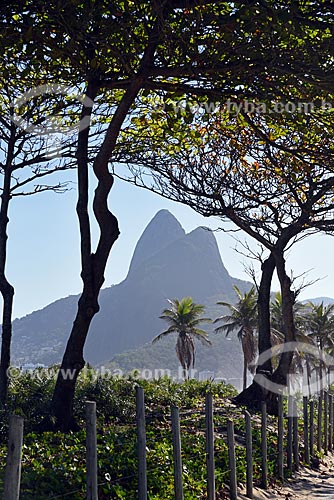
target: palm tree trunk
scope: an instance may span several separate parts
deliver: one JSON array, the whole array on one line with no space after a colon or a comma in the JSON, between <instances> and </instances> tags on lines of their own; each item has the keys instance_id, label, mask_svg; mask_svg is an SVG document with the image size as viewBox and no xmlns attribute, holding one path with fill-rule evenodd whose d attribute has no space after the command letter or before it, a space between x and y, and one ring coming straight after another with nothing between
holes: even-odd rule
<instances>
[{"instance_id":1,"label":"palm tree trunk","mask_svg":"<svg viewBox=\"0 0 334 500\"><path fill-rule=\"evenodd\" d=\"M320 383L319 368L316 368L316 377L317 389L317 393L320 393Z\"/></svg>"},{"instance_id":2,"label":"palm tree trunk","mask_svg":"<svg viewBox=\"0 0 334 500\"><path fill-rule=\"evenodd\" d=\"M323 366L321 360L320 363L320 371L319 380L320 390L320 394L323 398L324 390L324 385L323 376L324 378L323 371Z\"/></svg>"},{"instance_id":3,"label":"palm tree trunk","mask_svg":"<svg viewBox=\"0 0 334 500\"><path fill-rule=\"evenodd\" d=\"M243 372L243 390L245 390L247 386L247 362L245 357L244 355Z\"/></svg>"},{"instance_id":4,"label":"palm tree trunk","mask_svg":"<svg viewBox=\"0 0 334 500\"><path fill-rule=\"evenodd\" d=\"M306 365L307 379L308 387L309 397L311 397L311 388L310 383L311 375L310 364L308 360L306 358Z\"/></svg>"}]
</instances>

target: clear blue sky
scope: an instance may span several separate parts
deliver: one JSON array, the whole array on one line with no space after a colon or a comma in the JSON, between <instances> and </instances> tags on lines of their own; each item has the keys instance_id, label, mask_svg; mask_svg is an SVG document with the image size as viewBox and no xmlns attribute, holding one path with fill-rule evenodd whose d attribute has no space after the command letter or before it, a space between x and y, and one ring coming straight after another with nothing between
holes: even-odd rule
<instances>
[{"instance_id":1,"label":"clear blue sky","mask_svg":"<svg viewBox=\"0 0 334 500\"><path fill-rule=\"evenodd\" d=\"M73 190L64 194L43 193L30 197L14 198L11 203L10 212L8 261L7 272L8 278L15 287L14 317L19 317L41 308L54 300L81 292L79 242L78 226L75 212L76 196L76 185ZM125 278L136 243L148 223L159 209L165 208L173 213L187 232L200 225L216 228L223 225L218 219L201 217L189 208L166 200L158 196L120 181L116 181L110 197L110 207L119 219L121 234L111 253L106 273L105 286L118 283ZM288 265L293 267L295 275L313 269L308 275L308 279L325 278L305 290L301 297L334 296L334 272L332 262L334 251L334 240L331 236L314 235L296 245L288 256ZM243 262L247 264L248 260L233 250L236 244L231 235L219 231L216 236L224 264L231 275L243 279L249 279L244 270ZM243 238L242 233L238 233L238 237Z\"/></svg>"}]
</instances>

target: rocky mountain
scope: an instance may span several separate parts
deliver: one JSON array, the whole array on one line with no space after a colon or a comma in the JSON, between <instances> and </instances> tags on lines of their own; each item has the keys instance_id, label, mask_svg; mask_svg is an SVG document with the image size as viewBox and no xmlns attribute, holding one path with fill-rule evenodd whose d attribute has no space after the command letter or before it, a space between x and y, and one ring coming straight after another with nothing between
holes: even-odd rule
<instances>
[{"instance_id":1,"label":"rocky mountain","mask_svg":"<svg viewBox=\"0 0 334 500\"><path fill-rule=\"evenodd\" d=\"M159 318L160 311L168 305L167 298L190 296L197 302L206 303L210 297L219 295L228 299L234 299L233 282L222 262L213 233L205 228L198 228L188 234L180 233L180 226L168 211L160 211L145 231L136 248L127 278L101 297L101 311L94 319L92 330L86 345L86 357L94 363L106 359L106 353L117 353L141 345L149 340L165 326ZM165 236L158 238L166 224L170 228L170 242ZM175 231L171 231L171 224L175 225ZM140 254L137 258L137 248Z\"/></svg>"},{"instance_id":2,"label":"rocky mountain","mask_svg":"<svg viewBox=\"0 0 334 500\"><path fill-rule=\"evenodd\" d=\"M157 253L162 249L166 247L175 241L185 236L185 232L181 225L173 215L168 210L160 210L146 227L137 244L129 268L129 274L131 274L134 269L138 268L149 258Z\"/></svg>"},{"instance_id":3,"label":"rocky mountain","mask_svg":"<svg viewBox=\"0 0 334 500\"><path fill-rule=\"evenodd\" d=\"M150 222L137 243L126 279L119 284L102 290L100 296L100 313L93 319L85 350L85 358L89 363L112 370L127 371L137 369L142 373L150 374L171 372L177 373L178 363L175 353L176 335L152 345L151 339L166 328L166 324L158 318L163 308L168 307L167 299L190 296L197 302L206 305L206 317L215 318L225 313L216 303L221 300L231 302L235 300L234 284L243 292L251 287L251 283L231 277L222 262L214 234L206 228L200 227L187 234L173 215L165 210L160 210ZM48 365L60 362L77 309L78 295L58 300L42 309L13 322L13 362L17 364L38 363ZM236 386L242 370L242 356L240 344L235 336L226 337L213 334L214 325L204 325L208 332L213 345L209 348L197 345L195 368L199 371L215 372L215 376L231 379ZM326 298L311 299L316 302L333 303L334 299Z\"/></svg>"},{"instance_id":4,"label":"rocky mountain","mask_svg":"<svg viewBox=\"0 0 334 500\"><path fill-rule=\"evenodd\" d=\"M233 301L235 296L233 285L237 284L242 290L249 288L250 283L233 279L228 273L222 261L214 234L206 228L200 227L187 234L173 215L166 210L160 210L146 228L136 246L126 279L119 284L103 290L100 295L100 313L93 319L85 350L85 359L92 364L101 364L124 352L138 348L147 343L166 326L159 318L162 309L168 306L167 299L177 297L192 296L195 301L207 305L210 310L215 309L217 300ZM47 365L59 362L76 312L78 296L71 296L59 300L40 310L14 321L13 326L13 359L18 363L42 363ZM171 349L171 358L175 357L174 349Z\"/></svg>"}]
</instances>

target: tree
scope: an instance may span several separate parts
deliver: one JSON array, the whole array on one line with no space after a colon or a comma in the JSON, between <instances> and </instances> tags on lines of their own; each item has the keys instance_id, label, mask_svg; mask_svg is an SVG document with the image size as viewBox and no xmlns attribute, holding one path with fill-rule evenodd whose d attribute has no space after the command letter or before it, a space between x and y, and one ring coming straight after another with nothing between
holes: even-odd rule
<instances>
[{"instance_id":1,"label":"tree","mask_svg":"<svg viewBox=\"0 0 334 500\"><path fill-rule=\"evenodd\" d=\"M104 279L104 272L111 249L119 235L118 221L108 207L108 197L113 186L114 179L109 167L120 132L129 120L144 92L155 94L167 85L169 91L203 92L203 84L210 84L211 75L220 73L229 77L232 65L219 62L223 53L230 49L231 43L230 37L223 38L224 31L211 19L221 19L222 23L229 22L230 16L235 14L235 7L226 2L221 3L202 1L112 2L100 0L91 4L60 2L18 2L23 11L13 14L12 10L5 9L4 36L20 45L23 38L29 37L28 49L24 50L25 62L42 61L52 76L62 68L62 78L71 82L75 81L86 95L81 112L81 120L86 126L79 129L76 154L78 179L78 195L77 212L80 230L83 291L78 303L77 314L68 340L56 383L52 401L52 409L55 419L55 427L64 431L76 428L73 412L73 399L77 377L84 364L83 349L92 319L99 309L98 298ZM99 139L93 140L94 154L89 154L95 118L93 105L101 99L112 112ZM89 212L88 169L91 164L97 183L93 203L93 216L100 227L100 235L94 251L91 239L91 216ZM205 64L207 54L211 52L212 42L219 38L221 42L212 53L211 63ZM243 70L237 58L232 64L240 76Z\"/></svg>"},{"instance_id":2,"label":"tree","mask_svg":"<svg viewBox=\"0 0 334 500\"><path fill-rule=\"evenodd\" d=\"M0 169L1 177L0 190L1 194L0 209L0 290L3 300L0 372L0 400L3 405L6 401L8 385L8 369L10 364L11 354L12 320L14 289L6 274L8 239L7 229L9 221L9 210L11 201L18 196L26 196L49 191L63 194L67 189L68 183L59 179L54 183L49 180L50 175L54 176L73 167L73 142L72 138L55 141L56 133L50 129L48 122L49 115L53 113L69 107L68 103L59 107L59 101L48 95L37 96L30 102L24 102L22 106L16 107L15 102L30 90L30 84L41 80L42 72L37 79L33 71L29 75L29 85L28 87L21 70L9 56L14 47L2 45L2 54L6 75L0 77L0 146L1 156ZM30 126L32 117L36 126ZM46 108L49 114L43 115Z\"/></svg>"},{"instance_id":3,"label":"tree","mask_svg":"<svg viewBox=\"0 0 334 500\"><path fill-rule=\"evenodd\" d=\"M332 42L328 31L331 23L323 12L326 8L314 11L312 3L291 4L288 10L285 4L274 2L218 2L205 0L137 2L111 2L100 0L92 3L25 1L18 1L10 8L3 6L1 21L3 36L20 49L24 65L44 64L52 78L62 70L63 79L74 80L88 97L82 108L81 118L89 125L78 133L77 162L79 196L77 210L80 228L83 292L78 304L78 310L64 355L53 397L53 409L57 427L66 430L74 427L73 410L73 398L77 376L84 365L83 348L92 319L99 309L98 298L104 279L104 272L110 251L119 234L118 221L108 208L108 197L113 185L113 177L108 168L108 162L115 159L115 149L121 130L131 121L130 112L137 114L138 104L147 93L157 100L158 96L165 99L180 92L184 95L215 96L221 99L267 96L268 100L283 94L277 74L286 83L285 95L289 95L292 75L298 70L298 82L315 77L319 81L308 46L322 48L320 64L328 65L326 55ZM94 140L95 152L89 156L90 134L94 120L93 102L103 99L114 112L98 142ZM99 225L101 233L94 252L91 240L88 188L88 168L91 163L98 184L93 201L94 216ZM261 349L269 345L266 337L260 334ZM269 260L268 273L273 272L273 263ZM285 235L284 243L294 235ZM272 68L272 75L268 77L268 68ZM72 373L65 380L63 373ZM309 44L302 42L304 34ZM273 65L273 54L278 56ZM301 53L304 59L298 63ZM191 120L191 114L187 113L187 119Z\"/></svg>"},{"instance_id":4,"label":"tree","mask_svg":"<svg viewBox=\"0 0 334 500\"><path fill-rule=\"evenodd\" d=\"M77 153L79 199L77 208L82 242L81 249L83 292L78 305L78 311L63 358L53 397L53 409L58 427L64 430L74 427L73 410L73 398L77 376L84 365L83 348L92 318L98 311L98 295L104 280L104 271L110 251L119 234L117 219L108 209L107 200L113 184L113 178L108 169L108 161L114 158L115 146L124 123L129 123L129 115L135 111L138 102L147 91L153 98L170 92L206 96L210 89L222 98L229 98L236 93L245 96L243 82L252 87L249 95L254 95L255 81L253 76L258 70L258 53L254 52L251 58L255 64L250 64L249 52L250 39L248 30L244 25L250 9L242 3L197 1L110 3L102 0L89 5L80 4L32 2L24 5L24 15L10 13L9 18L20 38L28 33L33 45L29 44L28 58L42 60L47 64L50 74L54 73L53 65L62 66L68 78L77 78L91 104L106 94L106 88L110 93L107 101L114 112L109 121L93 156L88 155L91 131L94 120L92 106L84 104L81 119L92 124L79 132ZM88 166L91 161L98 184L93 203L95 217L101 230L101 236L93 253L90 232L90 216L88 212ZM249 71L245 78L245 64L240 62L240 55L246 58ZM216 78L218 74L224 84L218 92ZM269 51L261 64L263 70L271 55ZM71 376L64 379L63 374L71 372ZM260 5L262 19L265 12Z\"/></svg>"},{"instance_id":5,"label":"tree","mask_svg":"<svg viewBox=\"0 0 334 500\"><path fill-rule=\"evenodd\" d=\"M234 99L240 111L239 117L254 126L263 142L270 146L276 145L292 155L300 153L306 155L310 153L317 164L316 155L323 152L329 141L314 140L306 134L298 140L298 134L290 134L290 140L284 141L285 133L281 134L276 124L292 124L291 130L296 130L296 124L309 131L306 113L292 113L290 118L284 111L284 104L294 101L309 103L330 97L327 93L333 91L327 63L333 52L333 41L331 34L333 27L332 7L327 4L314 6L313 2L292 2L284 5L285 12L282 16L283 3L267 2L264 11L258 2L247 5L248 14L241 23L248 33L249 65L245 68L246 74L242 85L235 90ZM231 196L231 202L220 203L215 196L222 188L221 177L226 170L220 163L215 167L213 161L207 162L206 169L203 161L202 175L193 154L191 161L170 155L163 168L163 154L160 147L160 153L150 156L155 158L151 163L146 155L144 163L138 156L138 150L129 155L129 162L142 166L142 170L137 168L132 181L173 199L186 203L205 215L222 215L234 221L237 226L250 234L249 223L252 219L242 220L241 215L245 206L253 211L253 218L261 203L251 206L252 190L255 184L239 181L249 205L238 205L235 211ZM259 350L264 352L270 349L270 282L277 261L281 283L287 340L295 337L292 313L293 299L282 253L287 246L309 223L307 212L312 204L310 199L305 205L302 193L303 180L297 179L295 171L290 181L286 175L281 181L289 185L302 214L298 222L295 218L294 226L284 230L274 248L270 242L270 255L262 264L263 273L259 290L259 306L262 310L259 316ZM274 100L280 101L282 113L273 127L267 127L268 134L258 124L263 122L255 112L255 120L249 118L252 112L243 105L243 99L248 99L250 94L254 98L261 96L267 112L275 114L272 104ZM176 147L184 151L184 156L195 151L199 145L186 139L192 138L191 131L183 129L180 142L170 140L169 149ZM269 202L272 216L281 227L280 214L272 191L265 203ZM288 353L282 356L282 363L276 376L283 380L292 356ZM195 120L190 101L181 110L184 119L190 123ZM320 180L318 195L325 188L330 193L332 181L327 182L326 174L322 177L316 174L315 179ZM284 164L273 153L266 161L276 160L275 167L279 172ZM256 69L252 85L247 86L250 67ZM270 359L261 368L268 373L272 372ZM222 82L217 74L216 87L226 86L226 79ZM321 220L313 219L314 226L319 228L324 219L324 211ZM201 128L207 119L206 112L200 114ZM323 130L331 129L331 117L327 115L328 120ZM188 178L193 167L198 167L191 182ZM165 129L159 133L168 138L172 134ZM332 229L328 219L322 228L326 230ZM239 47L233 46L231 51L235 57ZM198 152L204 154L210 151L210 147L204 148ZM152 179L148 170L143 167L149 165L153 172ZM260 220L252 236L257 239L256 231L261 224ZM143 125L149 130L150 124L146 118ZM165 108L174 105L166 99ZM242 157L250 167L247 154ZM152 150L152 142L149 138L148 150ZM298 190L295 189L296 180L300 180ZM219 91L208 95L219 97ZM169 130L173 121L167 119ZM323 118L320 112L318 128ZM176 184L182 196L176 194ZM257 60L251 60L254 54L258 55ZM231 171L236 167L230 161ZM242 61L245 54L238 53ZM317 201L315 197L312 202L319 203L321 196ZM251 400L256 394L249 393ZM326 203L331 206L329 196ZM177 165L183 165L179 172ZM200 134L200 126L195 133Z\"/></svg>"},{"instance_id":6,"label":"tree","mask_svg":"<svg viewBox=\"0 0 334 500\"><path fill-rule=\"evenodd\" d=\"M194 303L191 297L185 297L180 300L174 299L168 301L171 307L164 309L160 318L165 320L169 324L169 328L154 338L152 342L153 343L172 333L178 333L176 348L177 356L183 369L184 378L189 378L189 367L194 367L195 361L195 348L194 339L198 340L205 345L211 345L207 332L197 327L200 324L211 319L200 317L206 308L202 305Z\"/></svg>"},{"instance_id":7,"label":"tree","mask_svg":"<svg viewBox=\"0 0 334 500\"><path fill-rule=\"evenodd\" d=\"M262 2L255 2L251 9L241 4L220 3L218 10L205 7L200 11L206 24L204 39L210 42L208 50L201 45L197 49L195 64L192 64L191 80L198 76L202 83L195 89L183 81L183 85L171 87L171 81L146 82L148 89L158 89L170 92L189 92L195 95L202 91L202 96L210 95L210 85L214 80L216 89L218 85L230 94L231 90L240 97L267 95L267 102L275 96L290 96L292 88L296 97L315 95L314 87L307 84L316 76L320 65L324 76L327 66L326 56L330 51L331 44L330 30L332 26L325 7L319 14L309 3L296 6L294 2L291 3L288 17L291 22L287 23L286 6L276 9L276 3L268 2L269 10L263 8ZM284 159L284 169L279 162L281 155L270 154L272 169L259 183L258 176L253 177L254 182L250 187L252 195L246 199L246 208L248 208L248 218L244 219L240 216L244 207L238 208L232 218L233 222L239 223L239 227L258 239L271 252L263 268L264 272L259 291L259 307L262 311L259 315L259 325L260 329L259 342L261 352L271 347L268 325L269 313L269 298L268 285L275 267L281 284L285 341L295 340L295 330L293 318L293 297L290 280L286 272L284 252L289 243L305 229L311 227L317 230L324 228L328 230L334 226L331 220L325 219L328 208L333 206L331 201L324 211L324 192L329 202L334 179L327 180L328 170L315 190L315 184L310 178L310 170L304 178L309 193L305 196L304 187L298 178L306 163L314 174L323 158L317 150L317 155L302 148L305 153L303 158L297 155L291 156L291 162L287 161L287 154ZM226 27L233 19L233 27L226 38L220 33L225 30L219 30L219 39L215 45L217 51L210 51L211 43L217 33L207 33L207 27L213 25L212 19L219 11L221 7L227 8L228 22L225 16L220 26ZM220 213L224 216L233 215L232 203L227 203L221 193L228 184L229 179L225 178L221 186L221 191L216 194L214 179L208 189L210 201L216 200L220 206ZM282 132L281 126L273 129L278 138L275 143L277 150L290 153L295 142L287 128ZM287 374L292 358L292 353L284 353L281 357L280 363L274 375L276 382L285 384ZM290 213L291 203L287 204L287 208L282 217L277 215L277 203L284 205L292 193L295 197L295 205ZM315 44L318 49L325 48L315 65L308 51ZM243 179L247 174L249 163L246 155L240 155ZM311 127L311 132L303 143L312 144L314 136L319 140L319 126L316 133ZM236 63L241 54L241 60L247 61L246 74L242 74ZM184 142L177 136L172 145L176 152L182 149ZM174 69L171 64L166 72L156 69L164 77L175 76ZM263 196L258 220L254 223L254 212L259 205L257 198ZM274 53L279 57L279 64L272 64L272 45L277 36ZM233 53L232 64L226 72L226 56L230 57ZM303 54L303 63L298 65L299 72L296 78L296 61ZM237 195L241 200L240 179L235 184ZM262 232L259 236L259 229L264 220L267 239ZM201 191L208 174L205 171L204 178L199 181ZM215 59L209 59L211 67L207 68L205 61L209 54ZM306 81L303 95L299 90L301 81ZM271 372L269 359L267 365L259 369ZM264 142L267 147L273 146L271 137ZM252 18L247 22L253 11L256 15L257 21L254 23ZM187 38L187 54L192 42L192 38ZM192 113L186 113L185 119L191 123ZM279 164L279 174L269 179ZM268 77L268 67L274 67L273 74ZM269 13L271 14L264 28L262 23ZM293 186L290 193L291 181L297 182L298 187ZM253 401L252 389L247 397ZM199 11L195 8L192 12L198 17ZM203 91L203 77L204 73L206 87ZM169 159L167 169L174 165ZM291 174L290 180L286 180L289 169ZM292 21L298 13L298 23ZM179 54L178 49L174 46L175 54ZM224 61L223 68L218 61ZM243 71L245 71L245 64L241 64ZM281 222L287 216L285 225ZM275 18L274 28L270 27ZM258 29L262 37L257 37ZM187 193L192 192L187 185ZM252 50L249 50L251 37ZM229 46L228 51L226 44L227 38ZM266 27L270 33L266 36ZM205 146L203 153L208 152ZM317 172L316 180L320 179ZM210 78L214 72L214 79ZM276 230L272 229L276 223ZM223 93L218 92L221 98ZM184 33L182 25L180 30ZM264 208L266 203L268 211ZM315 159L315 165L311 165ZM246 182L246 192L248 187ZM250 37L251 32L254 36ZM268 93L269 88L272 92Z\"/></svg>"},{"instance_id":8,"label":"tree","mask_svg":"<svg viewBox=\"0 0 334 500\"><path fill-rule=\"evenodd\" d=\"M270 329L270 286L275 267L280 281L282 298L283 330L286 342L296 341L296 335L293 314L295 298L286 269L284 251L298 238L319 230L332 231L334 226L333 195L334 178L332 171L332 135L329 117L318 111L308 115L287 117L273 113L265 115L255 113L252 120L256 125L240 115L233 116L224 108L218 110L216 115L209 117L202 113L199 117L203 122L187 123L186 116L181 117L179 131L182 140L176 149L157 147L154 127L149 114L145 117L146 139L144 148L136 144L128 149L127 167L130 173L121 175L137 185L147 188L164 196L188 205L204 216L214 215L230 221L269 250L269 255L262 263L262 275L259 287L259 354L271 350ZM280 384L285 384L294 353L284 352L272 380ZM237 399L243 403L259 400L264 396L256 382ZM269 358L256 369L271 378L272 369L271 362ZM160 114L163 127L161 134L168 135L168 111L164 110ZM319 120L329 123L322 130L319 126ZM297 124L293 125L294 118Z\"/></svg>"},{"instance_id":9,"label":"tree","mask_svg":"<svg viewBox=\"0 0 334 500\"><path fill-rule=\"evenodd\" d=\"M255 360L257 352L257 344L254 332L257 326L257 294L254 286L247 292L242 294L237 286L234 286L238 299L235 305L225 302L218 302L216 303L228 308L229 314L216 318L213 323L224 322L224 324L214 329L216 333L226 333L226 337L231 333L236 331L239 340L242 346L244 360L243 373L243 389L247 388L247 367L253 373L252 364Z\"/></svg>"}]
</instances>

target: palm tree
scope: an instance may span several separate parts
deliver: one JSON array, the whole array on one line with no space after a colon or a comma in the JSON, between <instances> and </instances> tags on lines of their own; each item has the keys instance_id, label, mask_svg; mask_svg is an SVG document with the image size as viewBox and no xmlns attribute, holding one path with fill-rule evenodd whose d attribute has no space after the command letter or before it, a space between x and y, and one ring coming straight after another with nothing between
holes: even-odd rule
<instances>
[{"instance_id":1,"label":"palm tree","mask_svg":"<svg viewBox=\"0 0 334 500\"><path fill-rule=\"evenodd\" d=\"M321 352L325 350L332 354L334 347L334 304L328 305L324 305L323 302L317 305L308 301L307 306L309 309L305 316L306 327L309 333L309 336L315 340ZM320 379L320 390L323 391L322 374L323 365L322 358L320 355L319 373Z\"/></svg>"},{"instance_id":2,"label":"palm tree","mask_svg":"<svg viewBox=\"0 0 334 500\"><path fill-rule=\"evenodd\" d=\"M274 299L271 303L270 313L271 315L271 327L273 331L278 333L280 337L284 329L283 324L282 301L282 297L280 292L276 292ZM294 317L294 321L297 334L302 333L304 325L305 318L303 312L305 309L305 305L300 302L295 302L293 307Z\"/></svg>"},{"instance_id":3,"label":"palm tree","mask_svg":"<svg viewBox=\"0 0 334 500\"><path fill-rule=\"evenodd\" d=\"M215 329L215 333L225 332L227 337L232 332L236 331L242 346L244 360L243 373L243 389L245 389L247 385L247 369L253 370L251 366L255 359L257 351L256 338L254 332L257 325L257 294L254 285L249 291L242 294L237 286L233 286L238 298L237 304L233 305L227 302L217 302L217 304L227 307L229 310L229 314L217 318L213 321L215 323L223 321L225 323Z\"/></svg>"},{"instance_id":4,"label":"palm tree","mask_svg":"<svg viewBox=\"0 0 334 500\"><path fill-rule=\"evenodd\" d=\"M303 350L303 344L316 346L313 338L307 334L305 327L305 304L296 301L293 308L294 314L294 320L296 332L296 340L301 346L294 354L293 360L291 366L291 372L303 372L305 365L309 391L310 396L311 392L310 384L312 368L317 364L318 360L307 349ZM271 331L272 343L280 344L284 342L284 329L282 307L282 297L280 292L276 292L274 299L271 303Z\"/></svg>"},{"instance_id":5,"label":"palm tree","mask_svg":"<svg viewBox=\"0 0 334 500\"><path fill-rule=\"evenodd\" d=\"M166 320L169 325L169 328L154 338L152 344L171 333L178 333L176 348L177 356L183 369L184 378L188 378L188 373L190 366L194 367L195 361L195 348L194 339L198 340L205 345L211 345L207 332L197 327L202 322L212 320L200 316L206 308L202 305L194 303L191 297L185 297L180 300L176 299L168 300L171 307L163 310L160 318Z\"/></svg>"},{"instance_id":6,"label":"palm tree","mask_svg":"<svg viewBox=\"0 0 334 500\"><path fill-rule=\"evenodd\" d=\"M310 309L305 315L305 320L310 336L314 337L319 345L320 349L332 348L334 337L334 304L325 306L322 302L317 305L309 301L306 306Z\"/></svg>"}]
</instances>

